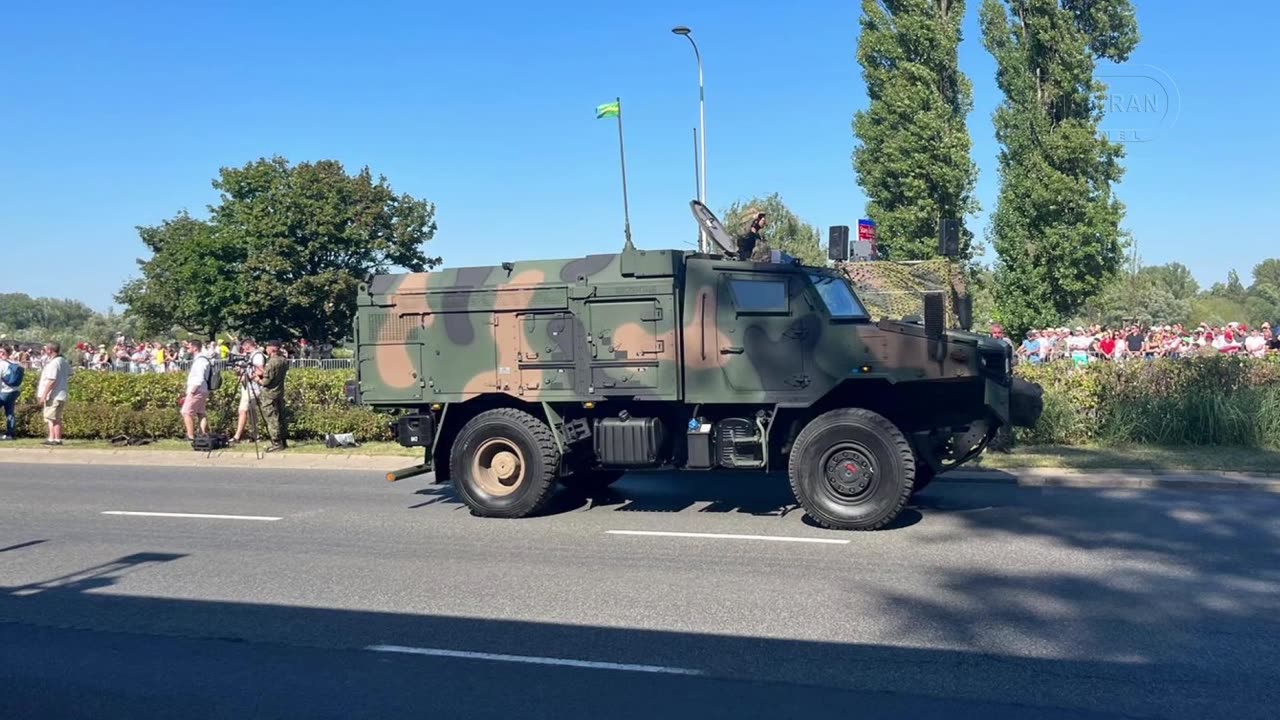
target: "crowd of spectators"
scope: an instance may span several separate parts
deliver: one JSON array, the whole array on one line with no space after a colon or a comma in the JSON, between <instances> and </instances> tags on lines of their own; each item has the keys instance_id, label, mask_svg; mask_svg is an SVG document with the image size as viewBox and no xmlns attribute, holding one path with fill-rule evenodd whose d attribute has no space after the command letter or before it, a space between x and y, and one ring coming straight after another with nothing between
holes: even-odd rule
<instances>
[{"instance_id":1,"label":"crowd of spectators","mask_svg":"<svg viewBox=\"0 0 1280 720\"><path fill-rule=\"evenodd\" d=\"M123 372L137 374L186 372L192 365L193 357L187 343L131 340L120 334L112 346L80 342L64 354L74 369ZM302 340L283 347L280 351L285 358L311 360L332 358L332 345L321 346ZM23 346L10 347L11 359L29 369L40 369L45 361L38 345L33 345L34 350ZM232 345L225 339L214 344L211 350L213 360L227 361L232 353Z\"/></svg>"},{"instance_id":2,"label":"crowd of spectators","mask_svg":"<svg viewBox=\"0 0 1280 720\"><path fill-rule=\"evenodd\" d=\"M1246 324L1233 322L1219 328L1203 323L1192 329L1179 324L1146 327L1134 325L1116 329L1100 326L1030 330L1015 352L1019 360L1035 364L1060 360L1070 360L1078 364L1103 361L1148 360L1220 353L1261 358L1269 354L1280 354L1280 334L1274 333L1270 322L1251 328ZM1002 329L993 327L993 335L1003 337Z\"/></svg>"}]
</instances>

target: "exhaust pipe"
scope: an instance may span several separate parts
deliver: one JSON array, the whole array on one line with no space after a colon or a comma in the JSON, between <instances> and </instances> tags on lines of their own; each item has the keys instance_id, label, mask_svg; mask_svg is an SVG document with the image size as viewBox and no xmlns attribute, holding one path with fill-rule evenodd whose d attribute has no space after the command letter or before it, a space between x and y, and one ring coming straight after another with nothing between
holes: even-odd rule
<instances>
[{"instance_id":1,"label":"exhaust pipe","mask_svg":"<svg viewBox=\"0 0 1280 720\"><path fill-rule=\"evenodd\" d=\"M405 479L428 473L432 470L429 464L424 463L410 467L388 472L386 474L386 478L388 482L394 482Z\"/></svg>"}]
</instances>

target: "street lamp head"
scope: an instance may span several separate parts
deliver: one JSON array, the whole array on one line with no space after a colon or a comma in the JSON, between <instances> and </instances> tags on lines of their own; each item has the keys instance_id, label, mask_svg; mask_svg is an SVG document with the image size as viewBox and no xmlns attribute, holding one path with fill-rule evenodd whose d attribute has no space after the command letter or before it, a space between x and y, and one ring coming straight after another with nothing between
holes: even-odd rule
<instances>
[{"instance_id":1,"label":"street lamp head","mask_svg":"<svg viewBox=\"0 0 1280 720\"><path fill-rule=\"evenodd\" d=\"M688 27L680 26L675 27L671 30L674 34L687 36L692 32Z\"/></svg>"}]
</instances>

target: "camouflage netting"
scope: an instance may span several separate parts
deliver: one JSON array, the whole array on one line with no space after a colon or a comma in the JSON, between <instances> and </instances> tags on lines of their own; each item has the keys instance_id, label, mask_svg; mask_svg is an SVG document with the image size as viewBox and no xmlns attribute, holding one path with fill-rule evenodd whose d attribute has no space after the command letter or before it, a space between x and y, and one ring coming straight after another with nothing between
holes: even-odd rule
<instances>
[{"instance_id":1,"label":"camouflage netting","mask_svg":"<svg viewBox=\"0 0 1280 720\"><path fill-rule=\"evenodd\" d=\"M848 276L873 319L898 319L910 315L924 316L923 302L924 292L942 290L946 308L947 327L958 327L953 290L960 293L966 291L962 267L943 259L922 261L906 262L874 261L842 262L835 265Z\"/></svg>"}]
</instances>

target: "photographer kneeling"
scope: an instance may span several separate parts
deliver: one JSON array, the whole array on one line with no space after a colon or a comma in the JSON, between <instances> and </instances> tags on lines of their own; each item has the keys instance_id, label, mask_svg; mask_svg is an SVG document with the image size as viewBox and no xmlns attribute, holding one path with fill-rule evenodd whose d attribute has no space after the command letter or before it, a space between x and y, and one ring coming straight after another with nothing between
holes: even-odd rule
<instances>
[{"instance_id":1,"label":"photographer kneeling","mask_svg":"<svg viewBox=\"0 0 1280 720\"><path fill-rule=\"evenodd\" d=\"M247 357L247 364L240 369L239 377L240 393L237 429L230 442L235 443L242 442L246 428L252 423L253 437L257 439L258 419L258 407L261 401L262 388L259 382L259 373L266 365L266 354L258 348L254 338L246 337L240 344L241 353Z\"/></svg>"},{"instance_id":2,"label":"photographer kneeling","mask_svg":"<svg viewBox=\"0 0 1280 720\"><path fill-rule=\"evenodd\" d=\"M287 373L288 363L281 355L280 341L272 340L267 343L266 349L269 357L263 368L256 371L261 387L261 401L263 414L272 443L267 452L287 449L287 424L284 405L285 378Z\"/></svg>"}]
</instances>

